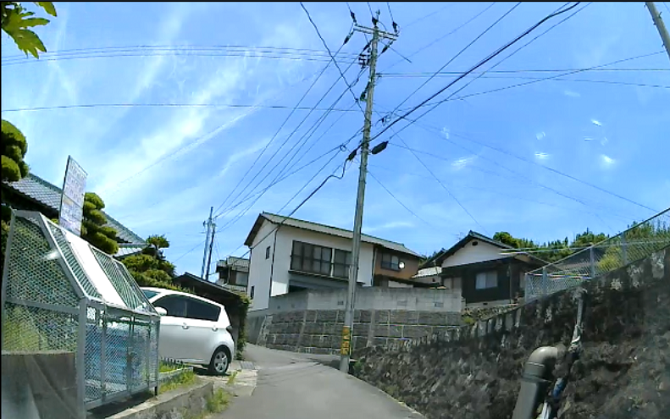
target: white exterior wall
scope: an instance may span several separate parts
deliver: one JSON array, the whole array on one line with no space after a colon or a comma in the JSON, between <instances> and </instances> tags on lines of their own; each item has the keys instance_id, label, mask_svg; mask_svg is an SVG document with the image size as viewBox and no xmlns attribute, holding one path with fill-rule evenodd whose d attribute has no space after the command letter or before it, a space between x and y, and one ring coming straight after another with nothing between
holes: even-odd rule
<instances>
[{"instance_id":1,"label":"white exterior wall","mask_svg":"<svg viewBox=\"0 0 670 419\"><path fill-rule=\"evenodd\" d=\"M275 265L273 281L283 284L287 288L282 292L274 293L274 287L272 296L279 295L288 292L288 282L292 248L293 242L295 240L311 244L318 245L351 252L352 240L348 239L296 228L285 226L281 226L278 232L277 241L277 252L275 256ZM361 247L359 264L358 281L365 286L371 286L373 277L373 262L374 248L372 244L368 243L362 243Z\"/></svg>"},{"instance_id":2,"label":"white exterior wall","mask_svg":"<svg viewBox=\"0 0 670 419\"><path fill-rule=\"evenodd\" d=\"M282 226L274 233L269 235L261 245L254 241L250 263L248 292L250 296L251 286L255 286L254 297L250 310L258 310L268 308L270 296L276 296L288 293L289 275L293 240L347 251L351 251L352 241L348 239L296 228L288 226ZM362 243L359 264L358 281L365 286L372 286L374 262L373 264L374 246L369 243ZM265 220L261 228L256 236L259 240L276 226ZM267 246L271 246L270 258L266 260L265 253ZM269 289L271 271L272 273L272 290ZM272 255L274 251L274 268L272 271ZM340 279L332 279L336 281L343 281ZM274 243L276 233L276 245Z\"/></svg>"},{"instance_id":3,"label":"white exterior wall","mask_svg":"<svg viewBox=\"0 0 670 419\"><path fill-rule=\"evenodd\" d=\"M268 307L270 295L270 280L272 264L272 256L274 239L277 232L269 233L274 229L274 225L266 221L262 225L252 245L248 278L247 293L250 297L252 288L254 286L254 296L249 310L256 310L265 309ZM270 245L270 257L266 259L266 248Z\"/></svg>"},{"instance_id":4,"label":"white exterior wall","mask_svg":"<svg viewBox=\"0 0 670 419\"><path fill-rule=\"evenodd\" d=\"M449 257L445 259L442 265L443 268L469 264L479 262L501 259L510 256L501 254L502 249L485 242L479 241L475 239L467 243L465 246ZM475 247L471 244L475 241L479 242Z\"/></svg>"}]
</instances>

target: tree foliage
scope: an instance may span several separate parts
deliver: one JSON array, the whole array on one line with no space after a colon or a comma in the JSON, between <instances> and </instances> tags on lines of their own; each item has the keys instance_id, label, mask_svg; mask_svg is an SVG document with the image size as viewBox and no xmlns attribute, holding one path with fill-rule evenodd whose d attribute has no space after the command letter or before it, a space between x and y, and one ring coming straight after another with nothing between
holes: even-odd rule
<instances>
[{"instance_id":1,"label":"tree foliage","mask_svg":"<svg viewBox=\"0 0 670 419\"><path fill-rule=\"evenodd\" d=\"M562 240L558 239L544 243L537 243L530 239L513 237L509 232L497 232L493 235L493 239L501 242L515 249L520 249L527 250L532 254L538 258L550 262L554 262L569 256L579 250L607 239L607 235L603 233L596 234L588 229L584 232L576 235L574 240L570 242L567 237Z\"/></svg>"},{"instance_id":2,"label":"tree foliage","mask_svg":"<svg viewBox=\"0 0 670 419\"><path fill-rule=\"evenodd\" d=\"M140 286L158 287L184 291L185 290L171 282L175 275L175 265L166 260L162 250L170 246L169 240L163 235L153 235L148 237L146 241L148 245L140 254L132 255L121 260L131 273Z\"/></svg>"},{"instance_id":3,"label":"tree foliage","mask_svg":"<svg viewBox=\"0 0 670 419\"><path fill-rule=\"evenodd\" d=\"M39 53L48 51L37 34L30 29L35 27L47 25L50 21L42 17L34 17L35 13L27 10L21 2L2 2L1 7L1 22L2 30L13 39L19 49L28 56L29 54L36 58L39 58ZM56 17L57 15L55 7L52 2L35 2L33 3L42 8L47 14Z\"/></svg>"},{"instance_id":4,"label":"tree foliage","mask_svg":"<svg viewBox=\"0 0 670 419\"><path fill-rule=\"evenodd\" d=\"M112 228L105 225L107 221L106 217L101 210L105 207L104 201L95 193L87 192L85 195L83 207L83 217L81 229L81 237L97 248L111 255L116 254L118 250L118 244L116 240L116 231Z\"/></svg>"},{"instance_id":5,"label":"tree foliage","mask_svg":"<svg viewBox=\"0 0 670 419\"><path fill-rule=\"evenodd\" d=\"M2 148L2 154L1 159L2 169L1 176L3 181L10 182L14 182L19 180L27 175L29 170L28 165L25 163L24 158L28 148L25 136L12 124L8 121L2 120L1 126Z\"/></svg>"}]
</instances>

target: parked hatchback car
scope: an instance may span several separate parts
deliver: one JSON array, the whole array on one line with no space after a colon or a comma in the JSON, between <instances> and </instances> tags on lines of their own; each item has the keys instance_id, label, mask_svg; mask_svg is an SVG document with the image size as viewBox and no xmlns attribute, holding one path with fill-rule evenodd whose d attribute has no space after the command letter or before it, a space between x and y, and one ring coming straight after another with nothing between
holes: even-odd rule
<instances>
[{"instance_id":1,"label":"parked hatchback car","mask_svg":"<svg viewBox=\"0 0 670 419\"><path fill-rule=\"evenodd\" d=\"M232 335L232 328L224 306L210 300L190 294L166 289L146 287L142 289L147 298L161 315L161 322L159 334L159 353L161 357L178 360L192 364L198 364L207 367L212 374L223 375L227 370L235 354L235 345Z\"/></svg>"}]
</instances>

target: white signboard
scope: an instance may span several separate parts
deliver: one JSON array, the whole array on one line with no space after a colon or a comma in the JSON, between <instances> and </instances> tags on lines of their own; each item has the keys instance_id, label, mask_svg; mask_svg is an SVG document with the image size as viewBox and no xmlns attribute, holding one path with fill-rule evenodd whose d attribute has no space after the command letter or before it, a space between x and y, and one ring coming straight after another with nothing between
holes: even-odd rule
<instances>
[{"instance_id":1,"label":"white signboard","mask_svg":"<svg viewBox=\"0 0 670 419\"><path fill-rule=\"evenodd\" d=\"M59 214L59 225L78 236L80 235L82 218L83 218L83 207L87 174L77 162L69 155L68 159L64 181Z\"/></svg>"}]
</instances>

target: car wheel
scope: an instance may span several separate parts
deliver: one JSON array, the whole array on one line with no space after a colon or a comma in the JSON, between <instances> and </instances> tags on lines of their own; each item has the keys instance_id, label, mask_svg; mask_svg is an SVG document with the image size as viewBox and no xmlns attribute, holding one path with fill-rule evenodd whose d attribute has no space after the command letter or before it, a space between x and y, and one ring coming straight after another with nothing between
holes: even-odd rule
<instances>
[{"instance_id":1,"label":"car wheel","mask_svg":"<svg viewBox=\"0 0 670 419\"><path fill-rule=\"evenodd\" d=\"M225 348L218 348L214 353L210 362L209 367L209 372L214 375L224 375L227 371L229 367L230 363L230 356Z\"/></svg>"}]
</instances>

